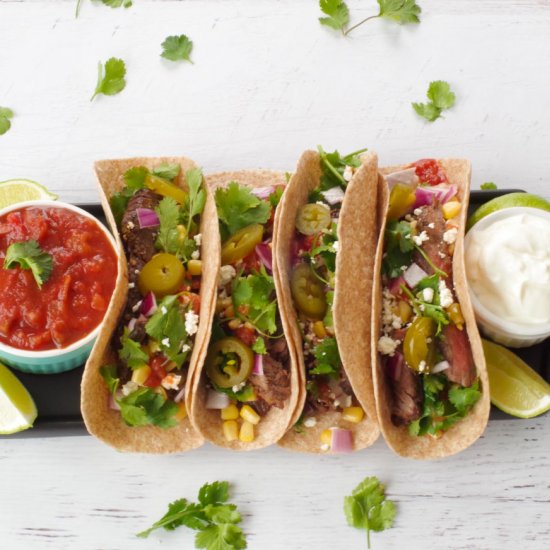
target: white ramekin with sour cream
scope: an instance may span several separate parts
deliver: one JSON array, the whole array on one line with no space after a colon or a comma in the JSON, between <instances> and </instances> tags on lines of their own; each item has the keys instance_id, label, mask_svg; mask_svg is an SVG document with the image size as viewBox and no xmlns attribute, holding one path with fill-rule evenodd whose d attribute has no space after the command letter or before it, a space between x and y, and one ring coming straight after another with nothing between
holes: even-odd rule
<instances>
[{"instance_id":1,"label":"white ramekin with sour cream","mask_svg":"<svg viewBox=\"0 0 550 550\"><path fill-rule=\"evenodd\" d=\"M479 326L488 337L509 347L527 347L538 343L550 336L550 212L530 207L511 207L494 212L483 218L472 227L465 237L465 255L466 271L471 299Z\"/></svg>"}]
</instances>

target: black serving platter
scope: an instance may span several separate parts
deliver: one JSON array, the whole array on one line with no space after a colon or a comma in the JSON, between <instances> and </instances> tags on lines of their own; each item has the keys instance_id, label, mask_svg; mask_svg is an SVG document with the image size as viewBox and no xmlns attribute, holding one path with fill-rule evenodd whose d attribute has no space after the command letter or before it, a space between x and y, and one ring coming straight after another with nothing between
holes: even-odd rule
<instances>
[{"instance_id":1,"label":"black serving platter","mask_svg":"<svg viewBox=\"0 0 550 550\"><path fill-rule=\"evenodd\" d=\"M83 366L68 372L52 375L36 375L13 371L29 391L35 400L38 411L38 416L33 429L24 431L7 437L37 437L79 435L87 433L85 429L80 410L80 384ZM550 338L536 346L513 351L518 355L543 377L550 382ZM472 191L470 198L470 213L482 204L494 198L509 193L522 190L507 190ZM77 204L82 208L97 217L104 224L105 219L101 205L97 204ZM491 413L491 420L514 418L493 407Z\"/></svg>"}]
</instances>

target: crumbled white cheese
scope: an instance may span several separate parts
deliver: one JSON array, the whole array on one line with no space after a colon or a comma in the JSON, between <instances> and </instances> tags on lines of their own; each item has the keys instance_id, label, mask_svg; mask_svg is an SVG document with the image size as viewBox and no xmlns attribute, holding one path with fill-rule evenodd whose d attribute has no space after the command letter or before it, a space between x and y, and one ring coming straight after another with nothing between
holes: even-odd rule
<instances>
[{"instance_id":1,"label":"crumbled white cheese","mask_svg":"<svg viewBox=\"0 0 550 550\"><path fill-rule=\"evenodd\" d=\"M344 180L348 182L352 179L354 171L353 167L346 165L344 170L343 175Z\"/></svg>"},{"instance_id":2,"label":"crumbled white cheese","mask_svg":"<svg viewBox=\"0 0 550 550\"><path fill-rule=\"evenodd\" d=\"M433 229L435 228L435 224L436 223L432 222L428 224L428 228Z\"/></svg>"},{"instance_id":3,"label":"crumbled white cheese","mask_svg":"<svg viewBox=\"0 0 550 550\"><path fill-rule=\"evenodd\" d=\"M162 379L161 384L166 390L175 390L179 389L179 385L181 381L182 377L181 375L172 374L170 373Z\"/></svg>"},{"instance_id":4,"label":"crumbled white cheese","mask_svg":"<svg viewBox=\"0 0 550 550\"><path fill-rule=\"evenodd\" d=\"M165 338L161 340L161 344L166 347L170 347L170 342L169 338L165 337L167 338Z\"/></svg>"},{"instance_id":5,"label":"crumbled white cheese","mask_svg":"<svg viewBox=\"0 0 550 550\"><path fill-rule=\"evenodd\" d=\"M136 312L140 309L142 302L140 299L132 308L132 312Z\"/></svg>"},{"instance_id":6,"label":"crumbled white cheese","mask_svg":"<svg viewBox=\"0 0 550 550\"><path fill-rule=\"evenodd\" d=\"M131 221L130 220L127 224L128 229L132 230L133 229L135 228L135 224Z\"/></svg>"},{"instance_id":7,"label":"crumbled white cheese","mask_svg":"<svg viewBox=\"0 0 550 550\"><path fill-rule=\"evenodd\" d=\"M397 340L395 340L390 337L386 335L384 335L379 338L377 348L380 353L387 355L393 356L397 347L398 347L400 342Z\"/></svg>"},{"instance_id":8,"label":"crumbled white cheese","mask_svg":"<svg viewBox=\"0 0 550 550\"><path fill-rule=\"evenodd\" d=\"M413 212L415 216L420 216L422 213L422 208L418 207L420 208L413 209L415 210Z\"/></svg>"},{"instance_id":9,"label":"crumbled white cheese","mask_svg":"<svg viewBox=\"0 0 550 550\"><path fill-rule=\"evenodd\" d=\"M231 282L236 275L236 271L234 267L230 265L223 265L220 269L219 286L224 286Z\"/></svg>"},{"instance_id":10,"label":"crumbled white cheese","mask_svg":"<svg viewBox=\"0 0 550 550\"><path fill-rule=\"evenodd\" d=\"M167 309L165 306L161 306L161 313L164 315L166 315L168 310Z\"/></svg>"},{"instance_id":11,"label":"crumbled white cheese","mask_svg":"<svg viewBox=\"0 0 550 550\"><path fill-rule=\"evenodd\" d=\"M419 235L416 235L412 237L413 241L417 246L421 246L423 242L425 242L429 240L429 236L427 235L426 231L422 231Z\"/></svg>"},{"instance_id":12,"label":"crumbled white cheese","mask_svg":"<svg viewBox=\"0 0 550 550\"><path fill-rule=\"evenodd\" d=\"M135 288L135 283L131 282L128 283L128 288L132 289Z\"/></svg>"},{"instance_id":13,"label":"crumbled white cheese","mask_svg":"<svg viewBox=\"0 0 550 550\"><path fill-rule=\"evenodd\" d=\"M458 231L457 228L451 228L444 232L443 237L444 242L451 244L455 242L456 240Z\"/></svg>"},{"instance_id":14,"label":"crumbled white cheese","mask_svg":"<svg viewBox=\"0 0 550 550\"><path fill-rule=\"evenodd\" d=\"M201 233L197 233L193 238L197 246L201 246L202 239L202 235Z\"/></svg>"},{"instance_id":15,"label":"crumbled white cheese","mask_svg":"<svg viewBox=\"0 0 550 550\"><path fill-rule=\"evenodd\" d=\"M191 348L188 344L184 343L181 348L181 352L184 353L189 352Z\"/></svg>"},{"instance_id":16,"label":"crumbled white cheese","mask_svg":"<svg viewBox=\"0 0 550 550\"><path fill-rule=\"evenodd\" d=\"M434 295L434 290L431 288L424 288L422 292L423 300L426 302L430 303L433 301Z\"/></svg>"},{"instance_id":17,"label":"crumbled white cheese","mask_svg":"<svg viewBox=\"0 0 550 550\"><path fill-rule=\"evenodd\" d=\"M200 250L197 249L192 252L191 257L193 260L197 260L200 259Z\"/></svg>"},{"instance_id":18,"label":"crumbled white cheese","mask_svg":"<svg viewBox=\"0 0 550 550\"><path fill-rule=\"evenodd\" d=\"M310 428L314 427L317 423L317 421L315 417L309 417L304 421L304 425L306 428Z\"/></svg>"},{"instance_id":19,"label":"crumbled white cheese","mask_svg":"<svg viewBox=\"0 0 550 550\"><path fill-rule=\"evenodd\" d=\"M405 217L405 220L409 222L412 222L413 221L413 217L409 214L408 213Z\"/></svg>"},{"instance_id":20,"label":"crumbled white cheese","mask_svg":"<svg viewBox=\"0 0 550 550\"><path fill-rule=\"evenodd\" d=\"M426 361L423 360L419 362L418 368L420 372L424 372L426 369Z\"/></svg>"},{"instance_id":21,"label":"crumbled white cheese","mask_svg":"<svg viewBox=\"0 0 550 550\"><path fill-rule=\"evenodd\" d=\"M236 385L232 386L232 391L236 393L243 389L246 384L246 382L244 381Z\"/></svg>"},{"instance_id":22,"label":"crumbled white cheese","mask_svg":"<svg viewBox=\"0 0 550 550\"><path fill-rule=\"evenodd\" d=\"M330 449L330 445L325 443L324 445L323 443L320 447L322 451L329 451Z\"/></svg>"},{"instance_id":23,"label":"crumbled white cheese","mask_svg":"<svg viewBox=\"0 0 550 550\"><path fill-rule=\"evenodd\" d=\"M447 287L444 280L440 279L439 283L440 305L444 308L450 307L453 302L453 298L451 290Z\"/></svg>"},{"instance_id":24,"label":"crumbled white cheese","mask_svg":"<svg viewBox=\"0 0 550 550\"><path fill-rule=\"evenodd\" d=\"M339 241L337 240L332 243L332 246L335 252L338 252L339 250Z\"/></svg>"},{"instance_id":25,"label":"crumbled white cheese","mask_svg":"<svg viewBox=\"0 0 550 550\"><path fill-rule=\"evenodd\" d=\"M126 396L130 395L132 393L138 389L139 387L137 383L131 380L122 386L121 390L123 395Z\"/></svg>"},{"instance_id":26,"label":"crumbled white cheese","mask_svg":"<svg viewBox=\"0 0 550 550\"><path fill-rule=\"evenodd\" d=\"M444 259L446 256L446 254L444 252L440 251L439 250L438 254L440 258Z\"/></svg>"},{"instance_id":27,"label":"crumbled white cheese","mask_svg":"<svg viewBox=\"0 0 550 550\"><path fill-rule=\"evenodd\" d=\"M186 312L185 317L185 329L188 335L192 335L197 332L198 328L199 316L193 311L191 310Z\"/></svg>"}]
</instances>

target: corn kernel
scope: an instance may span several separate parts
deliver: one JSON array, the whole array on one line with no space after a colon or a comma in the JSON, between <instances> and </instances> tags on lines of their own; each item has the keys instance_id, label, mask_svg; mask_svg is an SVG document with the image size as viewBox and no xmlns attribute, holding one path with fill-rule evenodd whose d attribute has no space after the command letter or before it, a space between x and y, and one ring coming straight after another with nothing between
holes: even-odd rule
<instances>
[{"instance_id":1,"label":"corn kernel","mask_svg":"<svg viewBox=\"0 0 550 550\"><path fill-rule=\"evenodd\" d=\"M198 276L202 274L202 262L203 261L199 260L192 259L188 261L187 268L188 273L192 276Z\"/></svg>"},{"instance_id":2,"label":"corn kernel","mask_svg":"<svg viewBox=\"0 0 550 550\"><path fill-rule=\"evenodd\" d=\"M342 416L343 420L350 421L348 422L358 423L362 421L364 417L364 410L360 407L347 407L343 409Z\"/></svg>"},{"instance_id":3,"label":"corn kernel","mask_svg":"<svg viewBox=\"0 0 550 550\"><path fill-rule=\"evenodd\" d=\"M332 440L332 431L331 429L327 429L322 432L320 437L322 444L330 445Z\"/></svg>"},{"instance_id":4,"label":"corn kernel","mask_svg":"<svg viewBox=\"0 0 550 550\"><path fill-rule=\"evenodd\" d=\"M174 420L180 421L186 418L187 416L187 410L186 405L184 401L183 401L177 404L179 409L178 410L174 416Z\"/></svg>"},{"instance_id":5,"label":"corn kernel","mask_svg":"<svg viewBox=\"0 0 550 550\"><path fill-rule=\"evenodd\" d=\"M148 378L151 372L151 368L147 365L144 365L134 370L133 369L131 380L135 383L139 385L143 385Z\"/></svg>"},{"instance_id":6,"label":"corn kernel","mask_svg":"<svg viewBox=\"0 0 550 550\"><path fill-rule=\"evenodd\" d=\"M187 231L185 226L180 224L181 225L177 225L176 227L178 234L178 239L180 243L183 243L187 235Z\"/></svg>"},{"instance_id":7,"label":"corn kernel","mask_svg":"<svg viewBox=\"0 0 550 550\"><path fill-rule=\"evenodd\" d=\"M221 410L221 416L222 420L237 420L239 417L239 411L236 405L234 404L230 404L230 405L222 409Z\"/></svg>"},{"instance_id":8,"label":"corn kernel","mask_svg":"<svg viewBox=\"0 0 550 550\"><path fill-rule=\"evenodd\" d=\"M459 215L461 208L461 203L456 200L452 200L442 205L442 212L445 219L448 220L453 218Z\"/></svg>"},{"instance_id":9,"label":"corn kernel","mask_svg":"<svg viewBox=\"0 0 550 550\"><path fill-rule=\"evenodd\" d=\"M241 426L239 436L240 441L248 443L254 441L255 437L254 432L254 424L244 421Z\"/></svg>"},{"instance_id":10,"label":"corn kernel","mask_svg":"<svg viewBox=\"0 0 550 550\"><path fill-rule=\"evenodd\" d=\"M455 302L449 306L448 311L449 317L452 322L456 325L459 330L462 330L465 322L464 318L462 314L461 308L459 304Z\"/></svg>"},{"instance_id":11,"label":"corn kernel","mask_svg":"<svg viewBox=\"0 0 550 550\"><path fill-rule=\"evenodd\" d=\"M327 335L324 325L322 321L316 321L313 325L313 331L316 336L321 339L325 338Z\"/></svg>"},{"instance_id":12,"label":"corn kernel","mask_svg":"<svg viewBox=\"0 0 550 550\"><path fill-rule=\"evenodd\" d=\"M238 423L234 420L228 420L223 422L223 431L225 439L230 442L236 440L238 437Z\"/></svg>"},{"instance_id":13,"label":"corn kernel","mask_svg":"<svg viewBox=\"0 0 550 550\"><path fill-rule=\"evenodd\" d=\"M242 419L250 423L255 425L260 422L260 417L257 412L248 405L244 405L240 411L240 415Z\"/></svg>"}]
</instances>

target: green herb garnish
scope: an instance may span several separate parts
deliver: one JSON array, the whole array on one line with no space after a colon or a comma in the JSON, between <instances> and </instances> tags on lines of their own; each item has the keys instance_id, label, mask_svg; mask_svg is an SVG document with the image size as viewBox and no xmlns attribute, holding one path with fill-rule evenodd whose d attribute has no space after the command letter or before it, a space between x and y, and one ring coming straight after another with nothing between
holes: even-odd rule
<instances>
[{"instance_id":1,"label":"green herb garnish","mask_svg":"<svg viewBox=\"0 0 550 550\"><path fill-rule=\"evenodd\" d=\"M485 182L480 185L480 189L483 190L495 190L497 189L497 185L495 183L491 182Z\"/></svg>"},{"instance_id":2,"label":"green herb garnish","mask_svg":"<svg viewBox=\"0 0 550 550\"><path fill-rule=\"evenodd\" d=\"M163 50L161 54L162 57L171 61L187 61L193 64L193 61L189 58L193 48L193 43L186 35L182 34L183 35L176 35L167 37L164 41L161 46Z\"/></svg>"},{"instance_id":3,"label":"green herb garnish","mask_svg":"<svg viewBox=\"0 0 550 550\"><path fill-rule=\"evenodd\" d=\"M322 176L318 190L325 191L334 187L339 186L345 190L348 183L344 177L344 172L347 166L354 168L358 168L361 164L360 155L368 150L364 148L344 156L340 155L338 151L330 153L325 152L319 144L318 149L321 161Z\"/></svg>"},{"instance_id":4,"label":"green herb garnish","mask_svg":"<svg viewBox=\"0 0 550 550\"><path fill-rule=\"evenodd\" d=\"M313 349L313 353L315 357L315 367L309 370L307 374L316 375L327 375L335 378L339 374L341 367L341 360L336 339L332 337L326 337L319 342Z\"/></svg>"},{"instance_id":5,"label":"green herb garnish","mask_svg":"<svg viewBox=\"0 0 550 550\"><path fill-rule=\"evenodd\" d=\"M125 81L126 70L124 61L113 57L108 60L105 64L105 67L100 61L98 65L98 77L95 91L90 101L93 101L98 94L102 94L110 96L120 93L126 87L126 79Z\"/></svg>"},{"instance_id":6,"label":"green herb garnish","mask_svg":"<svg viewBox=\"0 0 550 550\"><path fill-rule=\"evenodd\" d=\"M8 108L4 107L0 107L0 135L5 134L11 127L11 119L13 118L14 114L12 110Z\"/></svg>"},{"instance_id":7,"label":"green herb garnish","mask_svg":"<svg viewBox=\"0 0 550 550\"><path fill-rule=\"evenodd\" d=\"M443 110L450 109L455 103L456 95L451 91L449 83L443 81L434 81L430 83L428 90L427 96L430 101L427 103L412 103L412 105L417 114L429 121L432 122L439 118Z\"/></svg>"},{"instance_id":8,"label":"green herb garnish","mask_svg":"<svg viewBox=\"0 0 550 550\"><path fill-rule=\"evenodd\" d=\"M128 327L125 326L123 334L120 339L121 346L118 352L119 358L123 361L132 369L136 369L141 367L148 362L149 358L147 354L142 349L140 343L132 339Z\"/></svg>"},{"instance_id":9,"label":"green herb garnish","mask_svg":"<svg viewBox=\"0 0 550 550\"><path fill-rule=\"evenodd\" d=\"M136 390L128 395L116 400L117 404L119 405L122 418L129 426L137 426L154 425L164 429L176 426L178 422L174 417L178 410L178 405L172 401L155 392L150 388L144 387Z\"/></svg>"},{"instance_id":10,"label":"green herb garnish","mask_svg":"<svg viewBox=\"0 0 550 550\"><path fill-rule=\"evenodd\" d=\"M48 253L43 251L36 240L29 240L29 241L14 243L9 246L7 250L3 265L4 269L13 269L17 265L22 269L30 269L39 288L49 279L53 270L53 257Z\"/></svg>"}]
</instances>

